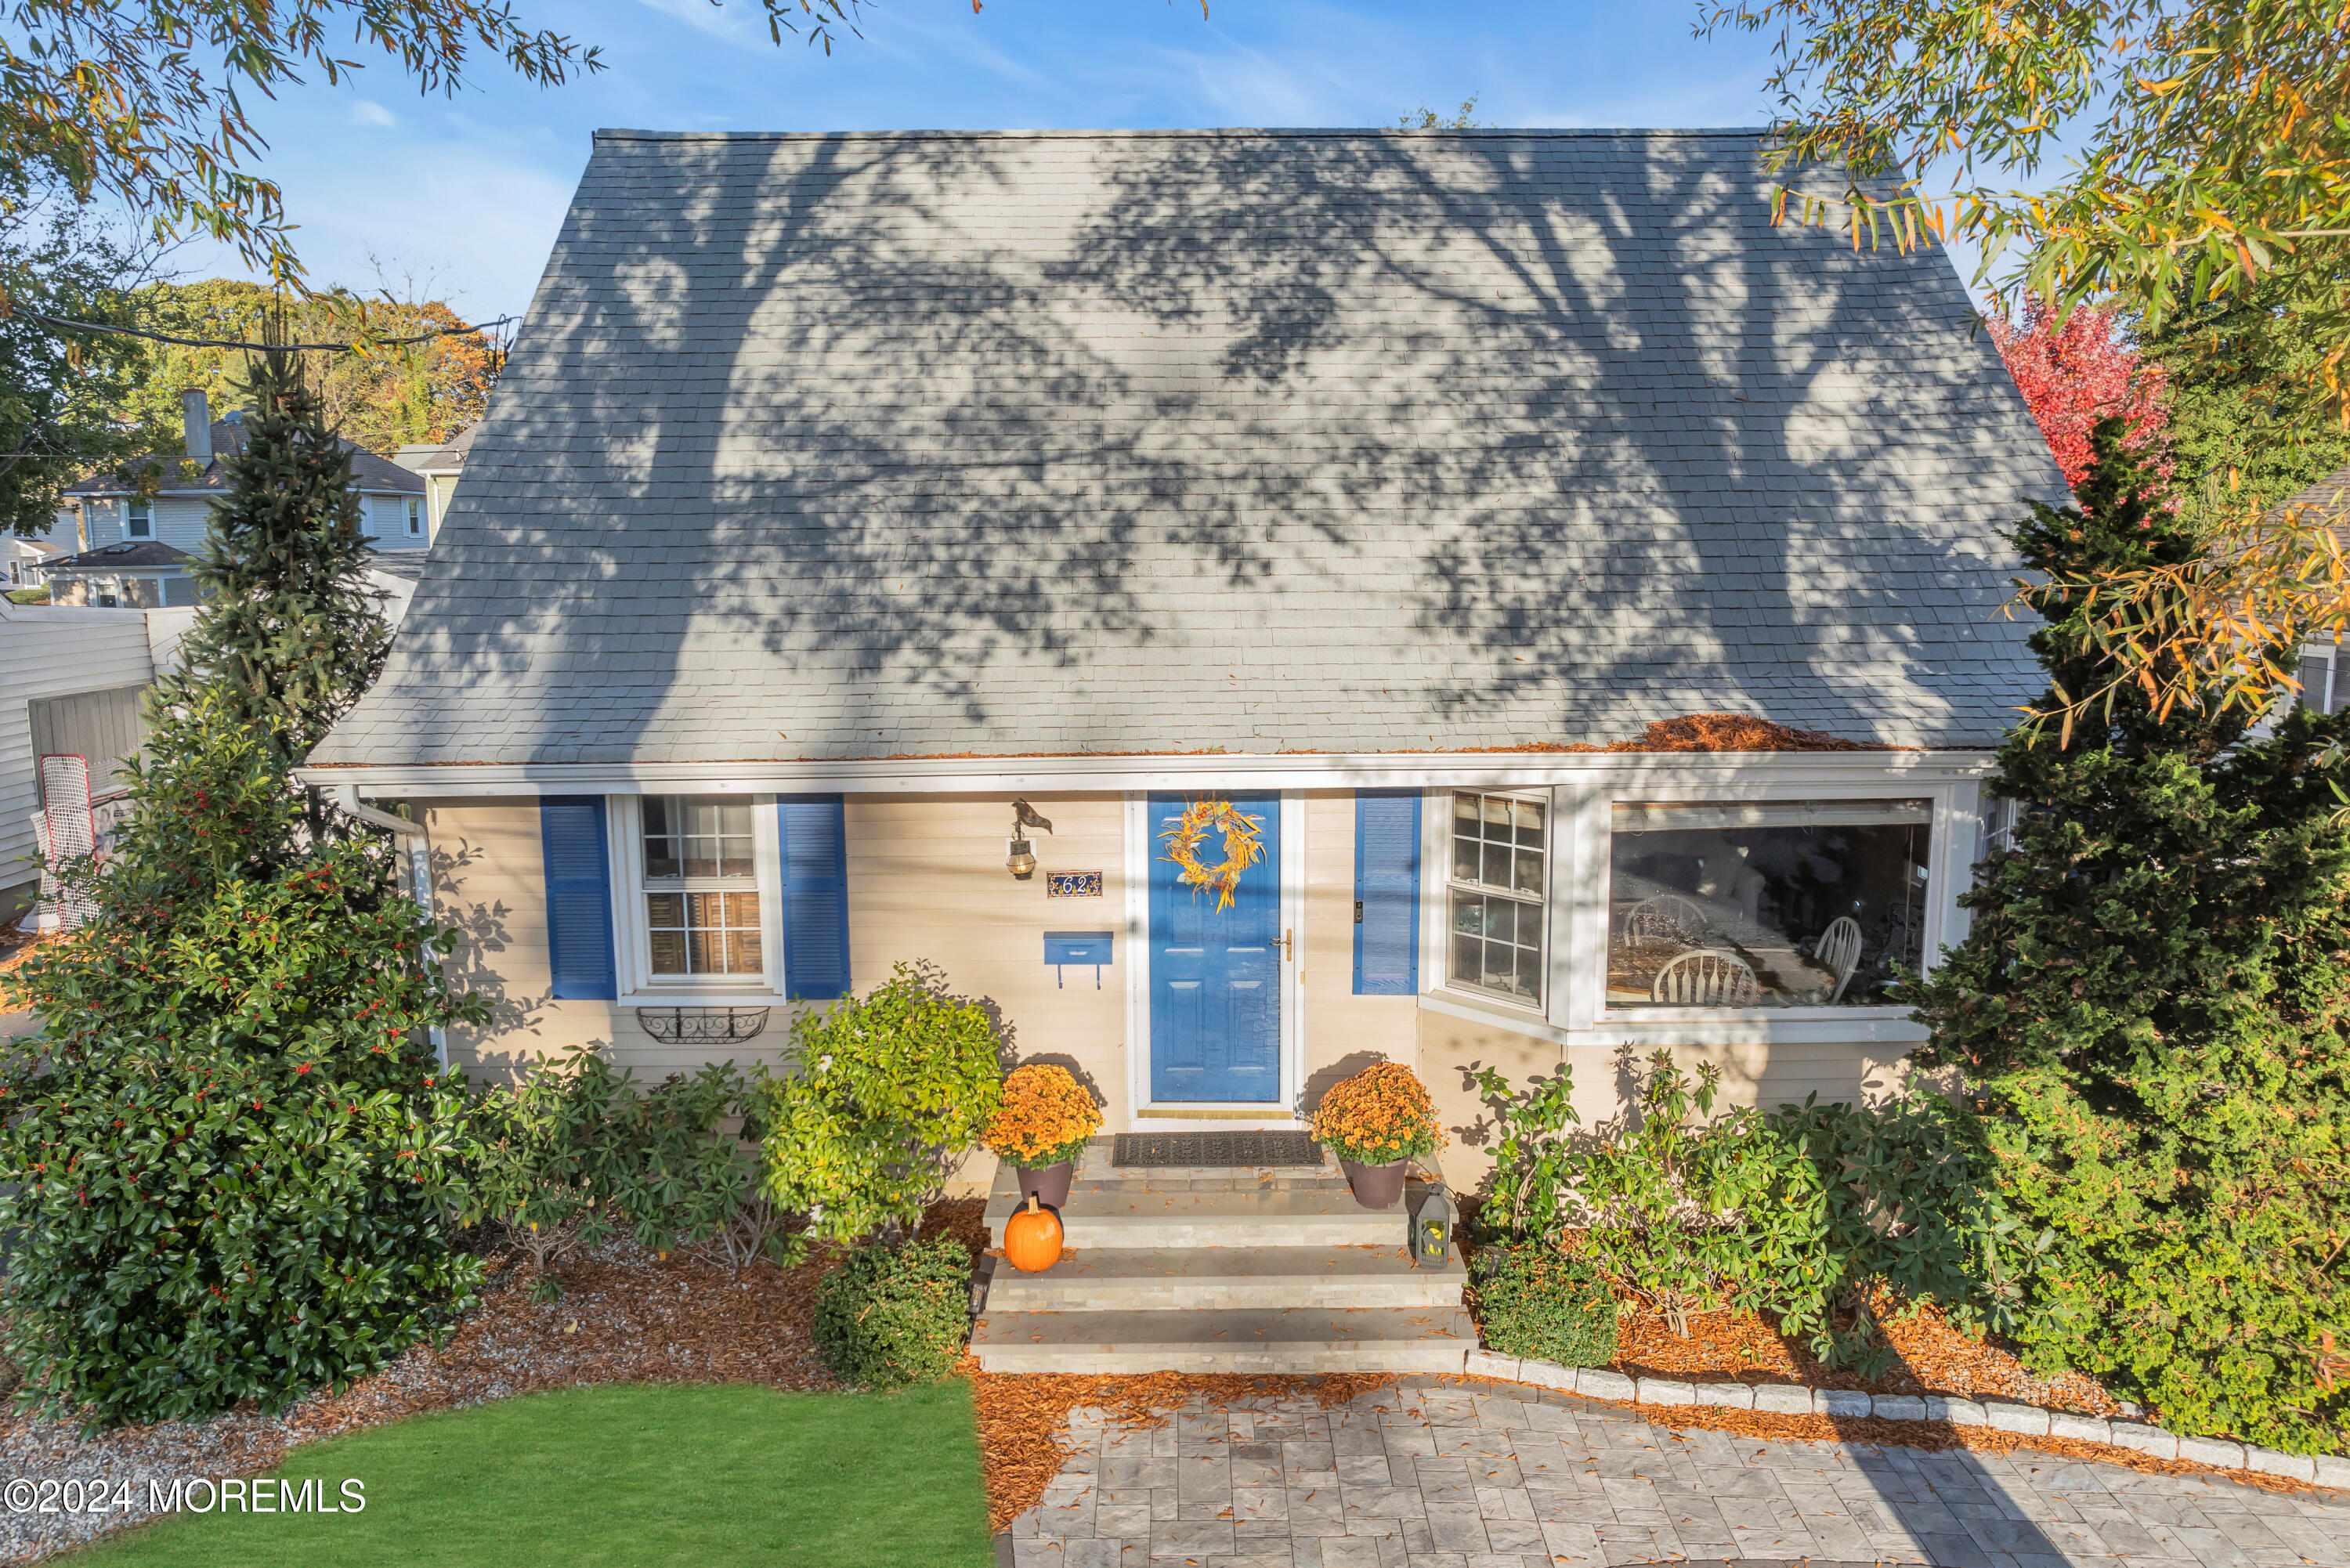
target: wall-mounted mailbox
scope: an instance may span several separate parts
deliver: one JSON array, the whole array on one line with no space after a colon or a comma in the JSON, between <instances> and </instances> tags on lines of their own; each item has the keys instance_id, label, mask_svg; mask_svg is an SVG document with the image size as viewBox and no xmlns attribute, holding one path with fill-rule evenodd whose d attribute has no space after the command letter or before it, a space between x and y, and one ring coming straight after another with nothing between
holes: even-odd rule
<instances>
[{"instance_id":1,"label":"wall-mounted mailbox","mask_svg":"<svg viewBox=\"0 0 2350 1568\"><path fill-rule=\"evenodd\" d=\"M1112 962L1112 933L1105 931L1085 932L1060 931L1045 933L1045 961L1056 969L1056 985L1066 984L1062 971L1066 966L1088 965L1096 968L1097 990L1100 989L1101 969Z\"/></svg>"}]
</instances>

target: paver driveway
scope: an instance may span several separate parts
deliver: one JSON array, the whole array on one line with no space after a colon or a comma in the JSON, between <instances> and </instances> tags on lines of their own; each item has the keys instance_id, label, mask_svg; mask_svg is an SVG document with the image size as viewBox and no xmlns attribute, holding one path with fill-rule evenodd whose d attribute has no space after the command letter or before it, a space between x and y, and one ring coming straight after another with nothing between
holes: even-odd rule
<instances>
[{"instance_id":1,"label":"paver driveway","mask_svg":"<svg viewBox=\"0 0 2350 1568\"><path fill-rule=\"evenodd\" d=\"M2211 1478L2159 1476L2024 1450L2007 1456L1735 1438L1710 1430L1675 1434L1621 1409L1531 1387L1412 1377L1350 1405L1326 1409L1310 1397L1193 1407L1157 1429L1110 1428L1095 1411L1074 1417L1077 1451L1040 1505L1014 1522L1010 1542L1015 1568L1533 1568L1679 1561L1936 1563L1950 1568L2057 1568L2058 1563L2230 1568L2309 1563L2350 1568L2350 1496L2333 1491L2289 1497Z\"/></svg>"}]
</instances>

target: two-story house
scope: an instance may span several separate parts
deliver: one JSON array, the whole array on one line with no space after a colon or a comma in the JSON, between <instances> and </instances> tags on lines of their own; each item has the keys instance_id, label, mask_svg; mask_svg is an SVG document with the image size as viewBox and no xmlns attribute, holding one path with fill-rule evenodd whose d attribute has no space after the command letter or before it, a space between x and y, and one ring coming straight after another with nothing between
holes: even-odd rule
<instances>
[{"instance_id":1,"label":"two-story house","mask_svg":"<svg viewBox=\"0 0 2350 1568\"><path fill-rule=\"evenodd\" d=\"M233 410L222 421L212 421L203 390L184 393L184 454L140 456L66 489L65 495L79 508L84 549L44 566L55 605L153 608L192 604L195 592L186 566L205 540L211 511L228 493L226 462L245 441L241 415ZM426 550L430 539L426 483L421 476L346 441L368 531L376 548L389 556ZM151 487L140 480L150 473L161 481ZM69 532L68 514L59 514Z\"/></svg>"}]
</instances>

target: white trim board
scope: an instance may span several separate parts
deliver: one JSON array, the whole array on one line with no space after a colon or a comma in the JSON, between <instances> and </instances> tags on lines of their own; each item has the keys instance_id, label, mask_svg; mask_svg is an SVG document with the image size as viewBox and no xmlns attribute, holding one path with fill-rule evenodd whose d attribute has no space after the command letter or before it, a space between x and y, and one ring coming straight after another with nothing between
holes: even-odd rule
<instances>
[{"instance_id":1,"label":"white trim board","mask_svg":"<svg viewBox=\"0 0 2350 1568\"><path fill-rule=\"evenodd\" d=\"M321 787L358 786L362 795L422 799L577 794L851 792L929 794L983 791L1155 791L1409 787L1542 788L1596 777L1693 783L1768 777L1792 782L1885 779L1941 782L1986 777L1997 762L1990 751L1842 753L1492 753L1206 754L1177 757L932 758L791 763L316 766L296 771L302 783Z\"/></svg>"}]
</instances>

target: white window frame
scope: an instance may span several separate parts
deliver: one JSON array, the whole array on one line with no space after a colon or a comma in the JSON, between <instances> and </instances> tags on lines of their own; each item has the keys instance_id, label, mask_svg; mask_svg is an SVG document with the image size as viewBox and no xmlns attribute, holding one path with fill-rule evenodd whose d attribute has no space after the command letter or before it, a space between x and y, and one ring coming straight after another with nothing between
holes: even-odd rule
<instances>
[{"instance_id":1,"label":"white window frame","mask_svg":"<svg viewBox=\"0 0 2350 1568\"><path fill-rule=\"evenodd\" d=\"M1607 1009L1605 1001L1612 807L1617 802L1662 802L1927 799L1932 803L1923 941L1927 971L1964 937L1969 919L1956 905L1983 846L1981 767L1951 768L1887 753L1884 772L1857 773L1853 755L1823 756L1814 766L1787 753L1757 753L1751 764L1724 766L1724 758L1627 757L1620 766L1592 770L1551 788L1547 995L1541 1012L1492 993L1449 983L1450 798L1455 792L1523 793L1517 781L1430 787L1423 794L1421 1001L1430 1012L1512 1030L1560 1045L1591 1044L1594 1037L1643 1050L1679 1045L1711 1049L1741 1044L1883 1043L1909 1046L1928 1036L1905 1005L1744 1009Z\"/></svg>"},{"instance_id":2,"label":"white window frame","mask_svg":"<svg viewBox=\"0 0 2350 1568\"><path fill-rule=\"evenodd\" d=\"M1434 865L1440 874L1433 879L1438 922L1443 936L1433 973L1440 990L1475 1002L1537 1017L1545 1015L1559 981L1554 950L1559 927L1555 895L1561 822L1555 789L1461 787L1433 792L1433 814L1437 818L1438 858L1423 857L1423 867ZM1452 873L1454 797L1462 794L1512 799L1540 805L1544 811L1543 887L1537 898L1526 900L1481 883L1460 884L1468 891L1501 896L1541 909L1542 923L1539 953L1544 974L1542 999L1530 1002L1451 976L1451 898L1457 884Z\"/></svg>"},{"instance_id":3,"label":"white window frame","mask_svg":"<svg viewBox=\"0 0 2350 1568\"><path fill-rule=\"evenodd\" d=\"M2302 662L2317 661L2323 664L2324 672L2314 690L2304 689L2298 695L2299 703L2320 714L2329 714L2350 703L2344 700L2350 695L2350 690L2345 690L2341 647L2337 641L2314 641L2303 644L2302 650ZM2286 710L2280 707L2280 715Z\"/></svg>"},{"instance_id":4,"label":"white window frame","mask_svg":"<svg viewBox=\"0 0 2350 1568\"><path fill-rule=\"evenodd\" d=\"M645 887L641 795L613 795L608 814L619 1004L656 1005L775 1005L783 1002L782 867L775 794L735 791L655 790L648 794L686 796L703 794L747 795L752 806L755 888L760 898L763 970L760 975L660 976L651 972L650 927L642 906L649 888Z\"/></svg>"},{"instance_id":5,"label":"white window frame","mask_svg":"<svg viewBox=\"0 0 2350 1568\"><path fill-rule=\"evenodd\" d=\"M153 540L155 536L154 502L151 501L141 502L134 498L126 497L122 503L122 516L121 524L124 540ZM134 531L134 523L140 521L137 514L144 507L144 532Z\"/></svg>"},{"instance_id":6,"label":"white window frame","mask_svg":"<svg viewBox=\"0 0 2350 1568\"><path fill-rule=\"evenodd\" d=\"M406 536L411 538L421 538L424 534L423 504L421 498L411 497L406 499L405 509Z\"/></svg>"},{"instance_id":7,"label":"white window frame","mask_svg":"<svg viewBox=\"0 0 2350 1568\"><path fill-rule=\"evenodd\" d=\"M1785 781L1760 782L1728 792L1715 785L1618 784L1588 793L1579 804L1577 846L1586 898L1579 901L1575 943L1575 968L1585 979L1577 992L1590 1026L1617 1030L1631 1024L1681 1028L1726 1021L1786 1026L1816 1035L1828 1025L1856 1025L1872 1029L1890 1024L1913 1032L1909 1004L1746 1008L1611 1008L1606 1004L1606 967L1615 805L1646 802L1927 800L1932 815L1928 839L1928 870L1921 938L1925 969L1936 967L1955 927L1957 895L1980 836L1973 785L1913 784L1891 779L1875 785ZM1967 794L1964 833L1957 832L1957 793L1962 786Z\"/></svg>"}]
</instances>

